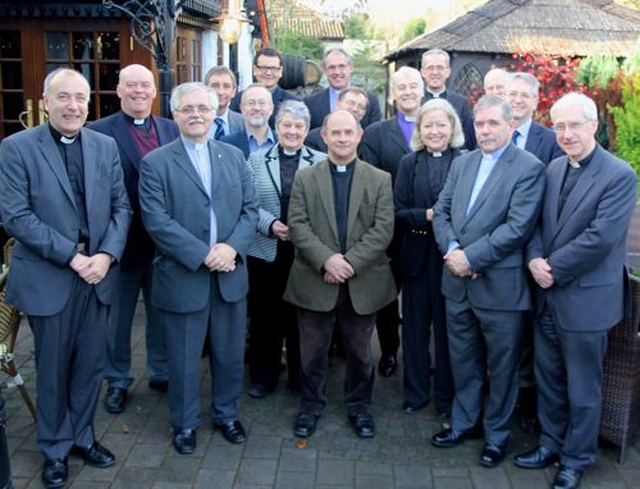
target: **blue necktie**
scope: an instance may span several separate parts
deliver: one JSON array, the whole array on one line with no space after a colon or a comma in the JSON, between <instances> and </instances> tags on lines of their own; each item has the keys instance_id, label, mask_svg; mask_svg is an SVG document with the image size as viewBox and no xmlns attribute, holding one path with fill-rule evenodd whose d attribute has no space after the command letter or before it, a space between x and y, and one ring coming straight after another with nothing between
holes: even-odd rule
<instances>
[{"instance_id":1,"label":"blue necktie","mask_svg":"<svg viewBox=\"0 0 640 489\"><path fill-rule=\"evenodd\" d=\"M218 140L223 136L225 135L224 126L224 122L222 118L220 117L216 117L214 121L216 125L216 129L214 135L214 139Z\"/></svg>"},{"instance_id":2,"label":"blue necktie","mask_svg":"<svg viewBox=\"0 0 640 489\"><path fill-rule=\"evenodd\" d=\"M517 129L513 131L512 136L512 142L517 145L518 138L520 135L519 131Z\"/></svg>"}]
</instances>

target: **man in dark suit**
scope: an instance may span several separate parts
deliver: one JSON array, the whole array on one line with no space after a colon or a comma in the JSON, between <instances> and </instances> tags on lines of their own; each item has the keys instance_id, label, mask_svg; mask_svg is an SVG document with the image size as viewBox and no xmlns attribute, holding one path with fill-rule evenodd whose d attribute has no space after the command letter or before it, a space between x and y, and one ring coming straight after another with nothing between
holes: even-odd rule
<instances>
[{"instance_id":1,"label":"man in dark suit","mask_svg":"<svg viewBox=\"0 0 640 489\"><path fill-rule=\"evenodd\" d=\"M241 111L244 118L244 126L240 131L224 136L220 140L241 150L247 159L251 153L260 150L267 150L277 143L277 137L271 128L268 123L269 119L273 112L274 108L269 92L265 86L259 83L256 83L249 86L242 94L242 98Z\"/></svg>"},{"instance_id":2,"label":"man in dark suit","mask_svg":"<svg viewBox=\"0 0 640 489\"><path fill-rule=\"evenodd\" d=\"M96 441L93 422L103 376L108 311L116 286L116 271L112 265L119 260L125 245L131 215L116 144L112 139L83 127L88 111L90 85L80 72L62 68L51 72L45 80L43 99L49 118L49 123L6 137L0 145L0 209L4 228L18 241L12 249L11 268L6 288L7 301L26 314L33 332L36 358L37 412L37 444L46 459L42 472L43 483L48 488L62 487L68 479L68 453L78 454L87 464L98 467L109 467L115 463L115 456Z\"/></svg>"},{"instance_id":3,"label":"man in dark suit","mask_svg":"<svg viewBox=\"0 0 640 489\"><path fill-rule=\"evenodd\" d=\"M506 99L511 104L515 124L515 128L512 138L516 146L533 154L546 165L564 154L556 141L555 133L550 129L534 121L533 116L538 104L539 94L539 81L532 75L524 71L510 74L506 90Z\"/></svg>"},{"instance_id":4,"label":"man in dark suit","mask_svg":"<svg viewBox=\"0 0 640 489\"><path fill-rule=\"evenodd\" d=\"M552 488L574 489L578 487L584 470L594 463L601 414L603 366L608 330L620 321L624 316L627 273L625 268L627 231L636 201L637 177L629 165L606 151L596 141L595 136L598 126L597 108L593 100L581 93L570 93L558 100L550 110L558 143L567 155L553 161L547 168L546 177L547 186L540 223L527 249L527 264L537 284L535 342L535 372L538 385L538 413L542 431L538 447L514 458L515 465L528 469L542 468L559 460L561 465L553 482Z\"/></svg>"},{"instance_id":5,"label":"man in dark suit","mask_svg":"<svg viewBox=\"0 0 640 489\"><path fill-rule=\"evenodd\" d=\"M484 429L484 444L479 464L493 468L504 458L506 446L511 432L511 420L518 392L518 371L526 310L531 309L531 299L524 268L524 248L533 231L540 210L544 187L544 165L532 155L514 146L511 141L513 122L510 104L496 95L484 95L474 108L476 135L480 149L456 158L453 162L444 187L435 206L434 231L438 245L445 259L441 289L446 300L449 347L455 389L450 428L433 435L430 442L437 447L451 447L477 434L476 428L481 421ZM484 404L484 379L488 377L489 393Z\"/></svg>"},{"instance_id":6,"label":"man in dark suit","mask_svg":"<svg viewBox=\"0 0 640 489\"><path fill-rule=\"evenodd\" d=\"M336 105L336 109L343 109L352 113L360 123L367 112L368 98L366 91L358 87L351 86L341 91ZM328 149L326 144L322 138L322 127L317 127L309 132L305 141L305 145L313 149L326 153Z\"/></svg>"},{"instance_id":7,"label":"man in dark suit","mask_svg":"<svg viewBox=\"0 0 640 489\"><path fill-rule=\"evenodd\" d=\"M357 159L356 151L362 132L356 117L344 110L336 110L325 120L323 136L328 146L328 158L296 173L289 208L289 237L296 250L284 298L297 306L300 337L302 394L300 409L294 428L295 435L303 438L312 435L327 402L326 391L327 360L334 324L339 326L344 343L346 356L345 399L349 419L358 437L367 438L375 436L375 423L368 410L374 383L374 369L370 342L377 310L394 299L397 295L385 251L392 237L394 221L391 180L389 175Z\"/></svg>"},{"instance_id":8,"label":"man in dark suit","mask_svg":"<svg viewBox=\"0 0 640 489\"><path fill-rule=\"evenodd\" d=\"M258 202L243 154L232 146L207 138L218 105L214 90L201 83L185 83L173 89L171 97L172 114L180 129L180 138L148 154L142 161L139 192L143 221L156 246L156 257L153 264L152 303L156 308L166 335L169 370L168 398L171 424L174 430L173 446L179 453L188 454L196 449L196 428L201 424L199 382L200 359L205 340L209 341L209 364L211 372L211 403L209 413L214 424L230 443L243 443L247 436L238 418L238 398L242 387L246 324L246 296L248 289L246 254L254 237L258 218Z\"/></svg>"},{"instance_id":9,"label":"man in dark suit","mask_svg":"<svg viewBox=\"0 0 640 489\"><path fill-rule=\"evenodd\" d=\"M274 109L269 119L269 128L275 129L275 116L282 102L289 100L302 100L300 97L289 92L280 87L279 84L284 72L283 61L282 55L276 50L272 48L261 48L255 55L253 59L253 75L256 83L262 83L270 92ZM230 107L233 111L240 112L243 90L233 97Z\"/></svg>"},{"instance_id":10,"label":"man in dark suit","mask_svg":"<svg viewBox=\"0 0 640 489\"><path fill-rule=\"evenodd\" d=\"M106 410L111 413L121 413L125 408L128 389L135 379L131 373L131 328L139 295L142 290L146 316L147 369L149 376L149 387L166 393L168 375L166 361L164 337L150 302L151 282L151 263L154 253L153 243L142 225L138 195L138 172L141 159L150 151L175 139L179 135L177 126L173 121L151 115L152 105L156 95L155 81L152 72L142 65L134 64L123 68L120 72L117 93L120 99L121 111L91 124L90 128L114 138L117 143L128 197L134 212L120 266L117 289L110 311L107 335L107 354L104 374L108 387L104 402Z\"/></svg>"},{"instance_id":11,"label":"man in dark suit","mask_svg":"<svg viewBox=\"0 0 640 489\"><path fill-rule=\"evenodd\" d=\"M416 117L419 110L424 89L424 83L418 70L404 65L390 78L390 91L397 109L396 115L388 119L374 123L365 129L359 153L362 159L372 165L389 173L394 183L400 159L411 151L410 142ZM381 350L381 356L378 366L379 373L385 377L391 376L397 369L397 351L400 345L399 330L399 302L395 300L377 312L376 324ZM397 231L387 251L397 288L400 288L400 270L398 266L400 239L400 235Z\"/></svg>"},{"instance_id":12,"label":"man in dark suit","mask_svg":"<svg viewBox=\"0 0 640 489\"><path fill-rule=\"evenodd\" d=\"M335 109L340 92L351 85L351 75L354 68L352 59L343 49L329 49L323 56L323 70L329 86L308 96L304 100L311 114L311 129L322 126L325 117ZM360 123L363 129L367 127L374 122L381 120L382 116L379 102L375 94L367 92L369 100L365 114Z\"/></svg>"},{"instance_id":13,"label":"man in dark suit","mask_svg":"<svg viewBox=\"0 0 640 489\"><path fill-rule=\"evenodd\" d=\"M530 152L546 165L563 153L556 141L555 133L550 129L534 121L533 116L538 104L539 83L533 75L523 72L517 72L509 75L507 81L505 97L512 107L515 125L515 129L512 136L513 142L520 148ZM527 322L523 350L523 357L520 369L520 390L518 398L518 412L521 426L525 432L534 432L538 430L539 424L537 417L537 393L535 385L533 362L533 322L531 316ZM530 287L534 287L532 280Z\"/></svg>"},{"instance_id":14,"label":"man in dark suit","mask_svg":"<svg viewBox=\"0 0 640 489\"><path fill-rule=\"evenodd\" d=\"M454 107L460 118L462 124L465 137L465 146L468 150L472 150L476 148L476 144L475 133L473 123L473 116L470 103L466 97L451 90L447 90L446 84L451 74L450 57L446 51L439 49L431 49L423 53L421 60L421 73L424 79L426 87L425 92L425 102L434 98L444 98Z\"/></svg>"},{"instance_id":15,"label":"man in dark suit","mask_svg":"<svg viewBox=\"0 0 640 489\"><path fill-rule=\"evenodd\" d=\"M237 88L237 82L234 74L227 66L221 65L210 69L205 76L204 84L213 88L217 95L219 104L214 121L209 134L210 139L219 139L224 136L244 130L244 117L240 113L230 109L230 102L236 94Z\"/></svg>"}]
</instances>

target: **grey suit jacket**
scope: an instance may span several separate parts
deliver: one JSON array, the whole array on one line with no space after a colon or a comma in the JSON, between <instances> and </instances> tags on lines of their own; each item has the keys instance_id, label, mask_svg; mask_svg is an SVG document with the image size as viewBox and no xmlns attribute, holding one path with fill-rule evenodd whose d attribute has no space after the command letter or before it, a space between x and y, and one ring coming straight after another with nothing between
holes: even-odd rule
<instances>
[{"instance_id":1,"label":"grey suit jacket","mask_svg":"<svg viewBox=\"0 0 640 489\"><path fill-rule=\"evenodd\" d=\"M556 314L555 319L561 328L572 331L595 331L610 328L622 320L624 309L626 271L625 267L627 231L636 200L637 177L628 164L597 146L594 155L568 196L561 213L558 215L560 192L568 160L566 156L556 159L549 165L546 173L547 189L541 216L541 222L527 248L527 262L536 257L547 258L551 266L555 285L548 289L537 288L537 305L540 310L546 300L552 300Z\"/></svg>"},{"instance_id":2,"label":"grey suit jacket","mask_svg":"<svg viewBox=\"0 0 640 489\"><path fill-rule=\"evenodd\" d=\"M237 252L236 267L233 272L217 274L222 299L227 302L236 302L245 298L248 288L246 254L253 239L258 218L258 201L242 153L236 148L218 141L209 141L208 145L212 167L212 199L208 196L180 138L149 153L142 161L140 177L139 191L143 222L156 247L153 275L152 302L155 307L176 313L187 313L201 310L207 305L210 295L210 271L202 264L209 250L210 222L210 208L213 204L217 219L217 240L233 247Z\"/></svg>"},{"instance_id":3,"label":"grey suit jacket","mask_svg":"<svg viewBox=\"0 0 640 489\"><path fill-rule=\"evenodd\" d=\"M260 203L260 217L258 222L256 238L247 254L271 262L275 260L277 249L277 238L270 233L270 225L277 219L282 219L280 202L281 190L279 150L280 146L276 145L265 151L259 151L251 154L248 160L248 166ZM325 154L302 146L298 169L298 171L326 158Z\"/></svg>"},{"instance_id":4,"label":"grey suit jacket","mask_svg":"<svg viewBox=\"0 0 640 489\"><path fill-rule=\"evenodd\" d=\"M67 265L78 250L78 216L70 182L62 159L47 123L37 127L17 133L4 139L0 145L0 209L5 230L19 241L12 249L11 270L7 285L7 301L28 315L49 316L59 313L68 301L75 272ZM81 138L84 166L84 184L86 208L90 237L90 256L102 251L119 260L123 251L131 218L131 210L124 186L117 146L113 139L88 129L81 129ZM101 303L111 304L116 270L112 267L102 281L94 287Z\"/></svg>"},{"instance_id":5,"label":"grey suit jacket","mask_svg":"<svg viewBox=\"0 0 640 489\"><path fill-rule=\"evenodd\" d=\"M293 186L288 220L290 237L296 251L284 298L299 307L315 311L330 311L337 305L339 285L325 283L323 265L330 256L340 252L332 179L328 159L296 173ZM347 250L344 256L357 272L347 283L353 307L358 314L372 314L396 298L397 293L386 253L393 234L394 218L392 189L390 175L360 160L356 160L350 192L347 222Z\"/></svg>"},{"instance_id":6,"label":"grey suit jacket","mask_svg":"<svg viewBox=\"0 0 640 489\"><path fill-rule=\"evenodd\" d=\"M433 228L441 253L446 254L452 241L457 240L465 252L471 268L481 275L475 279L455 277L446 266L443 271L442 291L446 298L460 303L466 296L474 306L498 310L525 310L531 308L531 299L524 271L524 248L534 229L538 217L544 191L544 165L531 154L509 143L482 188L468 214L467 208L482 156L479 150L461 155L453 161L444 187L434 208L435 214Z\"/></svg>"}]
</instances>

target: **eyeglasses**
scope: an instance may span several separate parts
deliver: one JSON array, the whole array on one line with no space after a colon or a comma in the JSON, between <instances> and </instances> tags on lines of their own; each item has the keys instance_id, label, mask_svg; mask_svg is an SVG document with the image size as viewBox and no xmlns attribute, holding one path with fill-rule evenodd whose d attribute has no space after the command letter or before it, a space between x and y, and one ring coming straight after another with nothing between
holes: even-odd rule
<instances>
[{"instance_id":1,"label":"eyeglasses","mask_svg":"<svg viewBox=\"0 0 640 489\"><path fill-rule=\"evenodd\" d=\"M591 122L589 120L581 122L570 122L566 124L562 123L553 126L553 131L557 133L564 133L568 128L572 133L580 129L587 124Z\"/></svg>"},{"instance_id":2,"label":"eyeglasses","mask_svg":"<svg viewBox=\"0 0 640 489\"><path fill-rule=\"evenodd\" d=\"M348 100L344 100L344 102L348 107L357 109L358 110L362 111L366 111L367 107L367 105L359 103L354 100L352 100L346 99Z\"/></svg>"},{"instance_id":3,"label":"eyeglasses","mask_svg":"<svg viewBox=\"0 0 640 489\"><path fill-rule=\"evenodd\" d=\"M214 110L214 108L210 106L205 105L191 106L193 105L188 105L181 108L175 109L176 112L187 115L191 115L197 112L204 115L208 114Z\"/></svg>"},{"instance_id":4,"label":"eyeglasses","mask_svg":"<svg viewBox=\"0 0 640 489\"><path fill-rule=\"evenodd\" d=\"M279 70L283 67L281 66L271 66L259 65L255 65L255 68L261 71L266 72L270 72L268 71L275 72Z\"/></svg>"}]
</instances>

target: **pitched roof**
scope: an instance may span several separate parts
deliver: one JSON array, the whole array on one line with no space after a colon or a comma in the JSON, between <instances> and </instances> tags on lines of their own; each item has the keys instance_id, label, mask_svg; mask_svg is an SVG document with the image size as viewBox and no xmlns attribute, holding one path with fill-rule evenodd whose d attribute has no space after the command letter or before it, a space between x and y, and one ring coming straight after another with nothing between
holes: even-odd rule
<instances>
[{"instance_id":1,"label":"pitched roof","mask_svg":"<svg viewBox=\"0 0 640 489\"><path fill-rule=\"evenodd\" d=\"M598 54L624 56L632 52L640 34L640 12L617 4L609 0L492 0L456 19L443 27L416 38L386 55L385 59L394 60L406 52L439 48L452 52L472 52L511 53L519 51L544 52L549 54L583 56Z\"/></svg>"},{"instance_id":2,"label":"pitched roof","mask_svg":"<svg viewBox=\"0 0 640 489\"><path fill-rule=\"evenodd\" d=\"M330 18L318 11L295 1L277 0L266 0L266 8L270 31L272 35L284 31L289 31L310 37L322 40L341 40L345 38L342 21Z\"/></svg>"}]
</instances>

